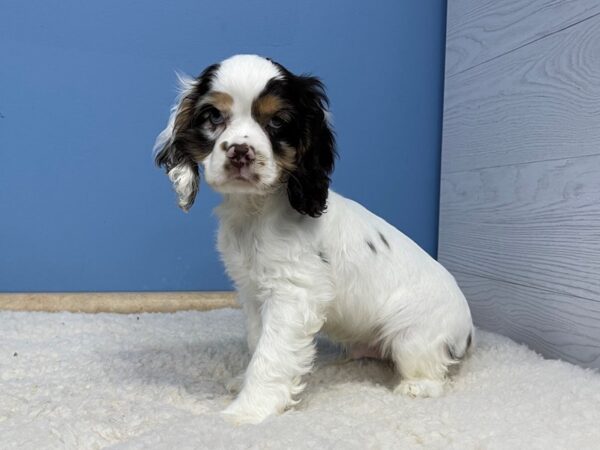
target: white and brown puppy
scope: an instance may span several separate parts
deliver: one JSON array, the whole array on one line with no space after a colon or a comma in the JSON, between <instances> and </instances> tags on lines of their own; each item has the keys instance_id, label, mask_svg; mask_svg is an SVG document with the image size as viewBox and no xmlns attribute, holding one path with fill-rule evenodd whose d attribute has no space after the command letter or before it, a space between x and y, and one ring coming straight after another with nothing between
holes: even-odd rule
<instances>
[{"instance_id":1,"label":"white and brown puppy","mask_svg":"<svg viewBox=\"0 0 600 450\"><path fill-rule=\"evenodd\" d=\"M380 356L392 359L401 378L395 392L416 396L440 396L450 366L459 363L471 345L473 329L469 306L451 274L397 229L358 204L328 190L336 153L333 134L327 119L327 99L321 82L313 76L296 76L274 61L253 55L239 55L207 68L197 79L181 79L181 91L165 130L158 136L155 148L157 164L165 167L177 193L180 207L186 211L193 204L199 185L199 164L209 185L224 196L217 211L220 219L218 246L247 316L248 346L252 355L238 398L224 411L237 422L258 422L294 403L293 397L303 389L302 376L310 370L315 356L314 335L321 330L338 343L375 349Z\"/></svg>"}]
</instances>

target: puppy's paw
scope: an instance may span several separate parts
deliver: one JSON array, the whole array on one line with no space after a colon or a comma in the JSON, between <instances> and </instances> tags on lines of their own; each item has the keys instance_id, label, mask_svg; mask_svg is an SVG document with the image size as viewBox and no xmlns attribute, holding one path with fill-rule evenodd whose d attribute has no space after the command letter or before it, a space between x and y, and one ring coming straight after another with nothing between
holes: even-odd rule
<instances>
[{"instance_id":1,"label":"puppy's paw","mask_svg":"<svg viewBox=\"0 0 600 450\"><path fill-rule=\"evenodd\" d=\"M418 380L404 380L394 389L394 393L405 395L412 397L419 397L424 398L428 397L432 398L441 396L444 392L445 382L439 380L425 379L420 379Z\"/></svg>"},{"instance_id":2,"label":"puppy's paw","mask_svg":"<svg viewBox=\"0 0 600 450\"><path fill-rule=\"evenodd\" d=\"M221 412L221 415L229 422L236 425L249 424L257 424L261 422L270 415L269 414L265 414L255 410L250 410L241 406L238 402L234 401L231 405Z\"/></svg>"}]
</instances>

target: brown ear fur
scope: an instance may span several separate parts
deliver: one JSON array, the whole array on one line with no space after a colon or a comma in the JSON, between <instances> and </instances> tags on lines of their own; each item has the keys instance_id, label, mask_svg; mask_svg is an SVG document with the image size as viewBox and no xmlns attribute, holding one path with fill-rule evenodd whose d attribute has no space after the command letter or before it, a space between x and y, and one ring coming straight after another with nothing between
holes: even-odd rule
<instances>
[{"instance_id":1,"label":"brown ear fur","mask_svg":"<svg viewBox=\"0 0 600 450\"><path fill-rule=\"evenodd\" d=\"M196 80L180 80L183 89L176 105L172 108L168 126L158 137L155 146L155 163L160 167L164 167L172 182L179 198L178 204L185 211L189 210L193 204L199 188L199 179L198 162L206 150L206 145L201 145L205 139L201 134L200 130L194 127L194 122L196 118L196 106L199 99L209 91L211 82L218 65L209 66Z\"/></svg>"}]
</instances>

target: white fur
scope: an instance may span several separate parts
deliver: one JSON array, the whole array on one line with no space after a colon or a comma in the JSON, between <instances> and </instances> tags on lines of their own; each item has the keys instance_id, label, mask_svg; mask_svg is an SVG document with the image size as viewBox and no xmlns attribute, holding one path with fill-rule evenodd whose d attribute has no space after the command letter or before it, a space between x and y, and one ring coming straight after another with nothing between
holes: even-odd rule
<instances>
[{"instance_id":1,"label":"white fur","mask_svg":"<svg viewBox=\"0 0 600 450\"><path fill-rule=\"evenodd\" d=\"M237 399L224 411L238 422L257 422L293 403L293 396L303 389L301 377L309 371L314 357L314 336L321 329L336 341L351 345L357 343L377 346L396 363L403 380L395 391L414 396L436 396L442 393L449 365L457 363L447 355L446 345L452 345L458 354L464 353L467 339L472 330L471 316L465 299L452 276L416 244L392 226L356 203L330 191L327 212L317 219L298 215L290 206L284 192L280 191L268 196L228 196L218 210L221 221L218 238L218 245L229 274L235 282L240 299L248 318L248 346L253 355L247 370L243 387ZM369 246L368 241L376 248L376 254ZM379 233L383 235L389 246L384 243Z\"/></svg>"},{"instance_id":2,"label":"white fur","mask_svg":"<svg viewBox=\"0 0 600 450\"><path fill-rule=\"evenodd\" d=\"M252 103L270 79L281 76L276 65L258 56L241 55L222 62L210 89L228 94L234 99L230 121L216 140L213 151L201 162L208 185L224 195L224 203L217 209L220 220L218 246L229 274L234 281L248 319L248 345L252 355L240 394L224 413L237 422L258 422L294 403L294 396L303 390L302 376L310 370L315 354L314 335L322 330L335 340L350 345L371 346L394 361L402 379L395 391L412 396L436 396L442 393L448 368L464 355L473 328L468 305L453 277L439 264L402 233L358 204L330 191L327 210L319 219L301 215L290 205L268 137L251 116ZM262 165L254 164L252 169L259 179L258 183L236 180L225 169L227 157L223 148L234 143L251 145ZM176 167L169 174L181 199L193 191L187 185L194 182L191 171ZM157 141L169 142L174 115ZM193 81L186 81L183 90L194 87Z\"/></svg>"},{"instance_id":3,"label":"white fur","mask_svg":"<svg viewBox=\"0 0 600 450\"><path fill-rule=\"evenodd\" d=\"M189 165L182 164L175 167L168 172L168 175L178 196L178 205L187 212L189 207L187 205L191 204L190 200L196 195L198 181L196 176L192 169Z\"/></svg>"},{"instance_id":4,"label":"white fur","mask_svg":"<svg viewBox=\"0 0 600 450\"><path fill-rule=\"evenodd\" d=\"M270 61L262 57L255 55L236 55L227 59L221 63L212 86L213 91L227 92L235 98L239 99L241 104L248 107L253 99L257 97L269 80L281 78L281 74L277 66Z\"/></svg>"},{"instance_id":5,"label":"white fur","mask_svg":"<svg viewBox=\"0 0 600 450\"><path fill-rule=\"evenodd\" d=\"M212 151L202 162L207 183L217 190L224 193L259 193L269 189L279 176L279 172L273 156L273 150L269 139L265 132L252 116L252 103L259 95L270 80L281 76L277 67L271 62L261 57L254 55L237 55L222 62L215 76L212 86L212 91L224 92L231 96L233 100L231 116L226 128L219 136L215 143L215 148L219 150L224 143L228 146L234 144L246 144L252 146L256 152L256 158L265 164L254 167L254 171L259 177L259 181L253 184L232 182L228 174L224 169L227 158L224 151Z\"/></svg>"}]
</instances>

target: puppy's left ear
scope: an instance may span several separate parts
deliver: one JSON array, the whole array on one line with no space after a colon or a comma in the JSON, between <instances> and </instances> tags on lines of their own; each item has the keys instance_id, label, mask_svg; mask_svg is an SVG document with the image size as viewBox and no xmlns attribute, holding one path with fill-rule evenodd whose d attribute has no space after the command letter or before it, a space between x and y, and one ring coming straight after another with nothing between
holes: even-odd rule
<instances>
[{"instance_id":1,"label":"puppy's left ear","mask_svg":"<svg viewBox=\"0 0 600 450\"><path fill-rule=\"evenodd\" d=\"M288 180L287 190L290 203L298 212L314 217L318 217L326 210L331 171L333 171L336 154L334 135L329 123L327 110L328 100L322 83L318 78L310 76L294 76L295 91L299 100L299 118L304 120L303 130L300 147L297 151L296 169L291 175Z\"/></svg>"}]
</instances>

